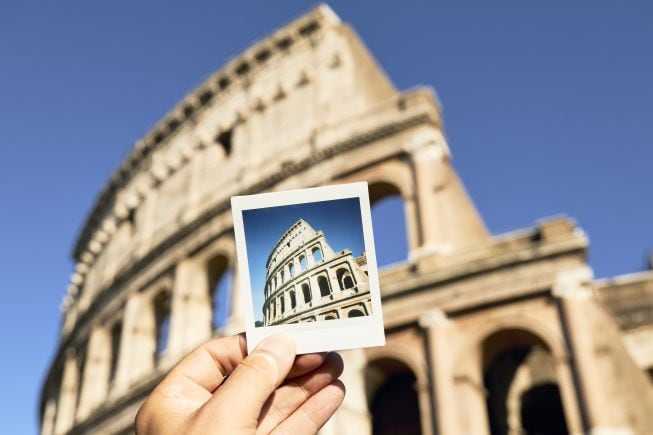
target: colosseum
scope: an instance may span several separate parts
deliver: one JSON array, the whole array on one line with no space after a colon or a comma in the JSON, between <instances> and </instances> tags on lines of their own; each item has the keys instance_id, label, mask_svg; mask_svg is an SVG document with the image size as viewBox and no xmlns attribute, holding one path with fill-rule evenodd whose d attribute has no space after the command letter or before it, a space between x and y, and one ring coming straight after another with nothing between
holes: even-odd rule
<instances>
[{"instance_id":1,"label":"colosseum","mask_svg":"<svg viewBox=\"0 0 653 435\"><path fill-rule=\"evenodd\" d=\"M272 249L266 263L265 301L263 309L264 326L368 316L372 311L369 282L367 275L367 262L365 254L354 258L350 250L346 249L337 253L331 249L322 231L317 231L307 222L301 218L287 230Z\"/></svg>"},{"instance_id":2,"label":"colosseum","mask_svg":"<svg viewBox=\"0 0 653 435\"><path fill-rule=\"evenodd\" d=\"M518 232L490 235L454 168L444 131L439 103L430 88L397 91L352 29L325 6L318 7L245 50L190 93L134 146L98 196L73 248L74 268L63 304L60 339L42 387L39 412L42 434L89 433L132 434L134 417L145 397L177 360L200 342L244 330L229 199L235 195L356 181L368 181L372 206L393 198L402 200L404 220L376 232L406 231L408 258L379 271L387 346L342 352L348 393L343 405L321 432L325 434L507 434L538 433L647 434L653 426L653 388L649 375L653 367L653 270L597 282L587 261L588 237L571 218L548 218Z\"/></svg>"}]
</instances>

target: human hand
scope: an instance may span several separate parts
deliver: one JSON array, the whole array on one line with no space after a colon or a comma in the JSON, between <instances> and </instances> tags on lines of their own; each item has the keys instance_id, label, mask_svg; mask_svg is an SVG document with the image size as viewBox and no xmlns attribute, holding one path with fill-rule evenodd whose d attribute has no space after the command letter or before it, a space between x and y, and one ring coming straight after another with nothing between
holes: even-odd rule
<instances>
[{"instance_id":1,"label":"human hand","mask_svg":"<svg viewBox=\"0 0 653 435\"><path fill-rule=\"evenodd\" d=\"M179 362L152 392L138 411L136 418L136 432L141 435L190 433L213 434L314 434L325 424L344 399L345 387L338 378L343 371L343 361L337 353L296 355L294 343L287 335L275 334L265 339L247 356L245 337L241 335L213 340L199 347Z\"/></svg>"}]
</instances>

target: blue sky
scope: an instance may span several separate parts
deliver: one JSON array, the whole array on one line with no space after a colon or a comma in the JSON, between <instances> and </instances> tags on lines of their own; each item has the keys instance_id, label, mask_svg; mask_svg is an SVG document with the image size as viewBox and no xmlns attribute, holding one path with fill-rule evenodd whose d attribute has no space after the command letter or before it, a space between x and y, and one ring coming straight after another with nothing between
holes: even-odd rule
<instances>
[{"instance_id":1,"label":"blue sky","mask_svg":"<svg viewBox=\"0 0 653 435\"><path fill-rule=\"evenodd\" d=\"M262 311L266 273L266 264L268 256L280 238L288 228L300 219L304 219L317 231L323 231L327 242L334 252L338 252L344 249L349 249L355 257L365 252L365 248L361 217L360 203L357 197L344 199L255 209L243 211L243 220L248 257L255 320L263 320Z\"/></svg>"},{"instance_id":2,"label":"blue sky","mask_svg":"<svg viewBox=\"0 0 653 435\"><path fill-rule=\"evenodd\" d=\"M492 233L500 233L532 225L537 219L563 212L576 218L591 238L590 261L598 277L642 270L645 254L652 249L653 120L653 1L557 1L539 2L507 1L335 1L329 3L344 20L352 24L400 90L423 84L434 86L443 105L446 131L456 167ZM294 0L222 2L116 1L111 2L6 0L0 3L0 262L3 301L0 305L0 346L4 350L0 375L6 394L0 399L4 431L14 434L35 433L37 393L57 341L59 325L58 307L72 269L70 249L95 197L134 142L185 95L232 56L311 7L315 2ZM388 250L377 246L379 258ZM376 220L377 229L388 222Z\"/></svg>"}]
</instances>

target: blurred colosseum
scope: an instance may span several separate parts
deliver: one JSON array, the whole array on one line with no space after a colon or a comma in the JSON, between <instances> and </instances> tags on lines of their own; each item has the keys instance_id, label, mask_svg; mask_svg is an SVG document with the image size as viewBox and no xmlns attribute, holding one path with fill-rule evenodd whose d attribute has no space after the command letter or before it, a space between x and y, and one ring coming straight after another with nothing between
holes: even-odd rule
<instances>
[{"instance_id":1,"label":"blurred colosseum","mask_svg":"<svg viewBox=\"0 0 653 435\"><path fill-rule=\"evenodd\" d=\"M60 340L42 388L39 413L42 434L86 433L131 434L136 411L148 393L179 358L204 340L244 330L229 200L234 195L367 180L373 205L400 198L404 219L382 231L406 231L408 258L380 270L387 346L342 352L348 393L342 408L321 432L325 434L506 434L540 433L647 434L653 427L653 387L649 378L653 365L653 271L596 282L587 261L588 238L570 218L549 218L518 232L490 236L451 163L438 102L430 88L398 92L354 32L327 7L321 5L257 43L223 67L179 103L135 146L101 191L74 248L75 271L64 299Z\"/></svg>"}]
</instances>

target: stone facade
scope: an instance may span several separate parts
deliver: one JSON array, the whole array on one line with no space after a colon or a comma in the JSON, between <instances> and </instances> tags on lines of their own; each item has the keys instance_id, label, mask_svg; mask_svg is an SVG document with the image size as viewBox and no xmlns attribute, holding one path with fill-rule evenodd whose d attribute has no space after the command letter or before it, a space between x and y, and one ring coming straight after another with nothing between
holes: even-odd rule
<instances>
[{"instance_id":1,"label":"stone facade","mask_svg":"<svg viewBox=\"0 0 653 435\"><path fill-rule=\"evenodd\" d=\"M300 219L287 230L271 251L266 264L265 300L263 310L265 326L357 317L370 315L372 311L369 282L366 272L367 261L365 255L354 258L351 252L346 249L337 253L332 250L321 231L315 231L308 222Z\"/></svg>"},{"instance_id":2,"label":"stone facade","mask_svg":"<svg viewBox=\"0 0 653 435\"><path fill-rule=\"evenodd\" d=\"M653 388L646 372L653 367L653 275L649 273L596 282L587 263L588 239L570 218L550 218L520 232L490 236L453 166L437 100L430 89L396 90L350 27L322 5L247 49L180 102L133 148L98 197L74 248L75 269L63 302L61 336L42 388L39 413L42 433L130 433L138 406L175 362L201 341L243 330L242 309L238 286L229 198L234 195L367 180L372 206L389 197L402 199L405 221L385 230L407 232L408 259L379 271L387 346L343 352L347 396L343 405L322 432L326 434L403 433L468 434L549 432L647 434L653 426Z\"/></svg>"}]
</instances>

